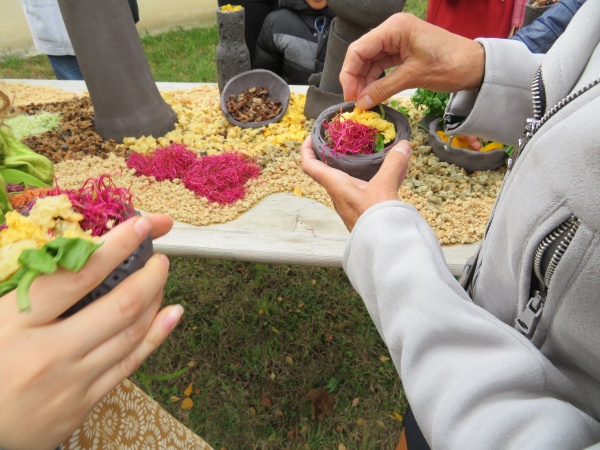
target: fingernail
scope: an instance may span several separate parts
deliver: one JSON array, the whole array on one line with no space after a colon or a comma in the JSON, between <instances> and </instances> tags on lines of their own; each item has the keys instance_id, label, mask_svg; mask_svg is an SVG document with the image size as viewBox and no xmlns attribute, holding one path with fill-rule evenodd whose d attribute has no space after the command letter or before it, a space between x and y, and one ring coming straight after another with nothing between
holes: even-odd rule
<instances>
[{"instance_id":1,"label":"fingernail","mask_svg":"<svg viewBox=\"0 0 600 450\"><path fill-rule=\"evenodd\" d=\"M393 149L395 151L399 151L397 152L403 153L408 156L410 156L412 152L412 149L410 144L409 141L403 140L398 143Z\"/></svg>"},{"instance_id":2,"label":"fingernail","mask_svg":"<svg viewBox=\"0 0 600 450\"><path fill-rule=\"evenodd\" d=\"M163 321L164 326L168 329L173 329L179 321L184 313L184 309L181 305L177 304L171 309Z\"/></svg>"},{"instance_id":3,"label":"fingernail","mask_svg":"<svg viewBox=\"0 0 600 450\"><path fill-rule=\"evenodd\" d=\"M162 254L159 255L161 261L165 266L168 269L170 265L170 263L169 259L166 255Z\"/></svg>"},{"instance_id":4,"label":"fingernail","mask_svg":"<svg viewBox=\"0 0 600 450\"><path fill-rule=\"evenodd\" d=\"M149 233L151 228L151 224L149 220L144 217L140 217L136 222L134 226L135 230L138 234L141 237L145 238L148 234Z\"/></svg>"},{"instance_id":5,"label":"fingernail","mask_svg":"<svg viewBox=\"0 0 600 450\"><path fill-rule=\"evenodd\" d=\"M357 100L356 105L361 109L365 110L369 110L375 106L374 103L369 95L364 95L366 96L361 97Z\"/></svg>"}]
</instances>

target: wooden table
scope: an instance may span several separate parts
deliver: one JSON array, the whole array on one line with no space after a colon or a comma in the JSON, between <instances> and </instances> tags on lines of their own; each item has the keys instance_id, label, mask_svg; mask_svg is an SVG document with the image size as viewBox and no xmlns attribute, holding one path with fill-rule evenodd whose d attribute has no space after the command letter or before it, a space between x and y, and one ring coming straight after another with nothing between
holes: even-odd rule
<instances>
[{"instance_id":1,"label":"wooden table","mask_svg":"<svg viewBox=\"0 0 600 450\"><path fill-rule=\"evenodd\" d=\"M155 249L167 255L270 263L293 264L316 266L341 267L343 253L349 234L338 215L332 210L314 200L283 193L268 196L247 212L229 223L204 226L194 226L177 222L168 234L154 242ZM460 275L465 262L475 251L478 244L444 246L443 250L447 265L454 275ZM86 91L85 82L79 81L36 80L4 80L8 82L16 82L55 87L78 93ZM173 83L157 82L160 91L189 89L199 84L193 83ZM306 86L291 86L294 92L305 92Z\"/></svg>"}]
</instances>

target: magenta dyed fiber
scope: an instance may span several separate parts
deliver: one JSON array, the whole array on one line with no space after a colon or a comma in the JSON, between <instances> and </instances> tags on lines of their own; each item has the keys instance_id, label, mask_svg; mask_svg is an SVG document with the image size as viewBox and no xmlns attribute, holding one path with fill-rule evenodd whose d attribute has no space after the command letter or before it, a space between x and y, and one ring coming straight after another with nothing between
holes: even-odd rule
<instances>
[{"instance_id":1,"label":"magenta dyed fiber","mask_svg":"<svg viewBox=\"0 0 600 450\"><path fill-rule=\"evenodd\" d=\"M133 154L127 159L127 166L136 169L138 175L153 176L158 181L180 179L188 189L212 202L216 202L220 204L229 204L243 198L246 193L245 183L252 178L259 177L260 169L252 159L240 153L234 152L229 152L217 155L198 157L193 151L189 150L182 144L171 144L170 146L158 149L149 155Z\"/></svg>"}]
</instances>

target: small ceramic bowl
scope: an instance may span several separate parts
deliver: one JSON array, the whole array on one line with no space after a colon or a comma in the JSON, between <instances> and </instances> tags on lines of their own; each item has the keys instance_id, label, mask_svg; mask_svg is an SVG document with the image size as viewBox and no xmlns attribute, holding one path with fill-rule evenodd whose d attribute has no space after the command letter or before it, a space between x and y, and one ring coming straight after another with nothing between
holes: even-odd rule
<instances>
[{"instance_id":1,"label":"small ceramic bowl","mask_svg":"<svg viewBox=\"0 0 600 450\"><path fill-rule=\"evenodd\" d=\"M485 152L480 152L451 146L446 143L438 136L437 131L442 129L441 124L442 117L438 117L429 124L429 143L434 154L442 161L454 164L465 169L469 173L476 171L494 170L499 168L505 164L506 153L504 148Z\"/></svg>"},{"instance_id":2,"label":"small ceramic bowl","mask_svg":"<svg viewBox=\"0 0 600 450\"><path fill-rule=\"evenodd\" d=\"M287 109L290 98L290 89L288 84L280 77L271 71L262 69L254 69L242 73L235 76L228 81L224 87L220 99L220 104L221 110L226 118L231 124L246 128L256 128L277 122L283 117ZM257 122L241 122L235 119L227 110L226 102L231 95L236 96L249 88L266 86L269 90L269 99L273 101L277 100L281 102L282 108L281 112L276 116L268 120Z\"/></svg>"},{"instance_id":3,"label":"small ceramic bowl","mask_svg":"<svg viewBox=\"0 0 600 450\"><path fill-rule=\"evenodd\" d=\"M337 113L353 111L355 107L355 102L345 102L325 109L318 117L313 125L311 134L313 146L317 158L330 166L338 169L356 178L369 181L379 169L390 149L401 140L409 140L411 134L410 125L407 119L401 112L382 104L386 120L394 124L396 132L396 138L385 147L383 151L369 155L359 154L335 155L326 141L326 130L323 124L330 122ZM371 110L379 113L381 109L377 106Z\"/></svg>"}]
</instances>

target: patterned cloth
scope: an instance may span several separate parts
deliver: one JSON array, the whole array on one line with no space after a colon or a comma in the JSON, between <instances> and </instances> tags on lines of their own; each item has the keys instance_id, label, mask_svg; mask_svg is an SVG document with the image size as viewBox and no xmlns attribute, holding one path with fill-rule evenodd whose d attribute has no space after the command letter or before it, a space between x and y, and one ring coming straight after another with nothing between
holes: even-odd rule
<instances>
[{"instance_id":1,"label":"patterned cloth","mask_svg":"<svg viewBox=\"0 0 600 450\"><path fill-rule=\"evenodd\" d=\"M61 445L60 449L69 450L170 450L214 450L207 443L166 412L163 408L129 380L124 380L97 405L85 422L72 436Z\"/></svg>"}]
</instances>

